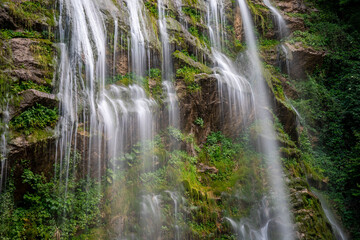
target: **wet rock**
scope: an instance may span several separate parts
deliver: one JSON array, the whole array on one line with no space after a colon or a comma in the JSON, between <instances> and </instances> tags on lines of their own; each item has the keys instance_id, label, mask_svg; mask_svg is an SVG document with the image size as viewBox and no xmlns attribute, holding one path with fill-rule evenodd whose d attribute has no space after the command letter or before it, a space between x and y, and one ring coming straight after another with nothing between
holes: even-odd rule
<instances>
[{"instance_id":1,"label":"wet rock","mask_svg":"<svg viewBox=\"0 0 360 240\"><path fill-rule=\"evenodd\" d=\"M291 69L290 74L291 78L298 79L304 79L307 77L307 73L312 73L317 67L321 66L324 58L326 54L323 50L316 50L310 47L306 47L300 42L294 43L296 44L291 44L287 42L285 45L289 51L290 69Z\"/></svg>"},{"instance_id":2,"label":"wet rock","mask_svg":"<svg viewBox=\"0 0 360 240\"><path fill-rule=\"evenodd\" d=\"M208 134L212 131L216 131L220 129L219 100L220 102L219 94L217 90L217 79L213 75L201 74L196 76L195 82L200 86L201 90L193 91L189 90L183 81L176 81L176 90L179 99L180 113L180 117L182 120L182 128L185 132L194 134L199 144L205 142ZM192 146L188 145L185 149L194 156L196 153ZM202 118L204 122L203 126L199 126L194 123L197 118Z\"/></svg>"},{"instance_id":3,"label":"wet rock","mask_svg":"<svg viewBox=\"0 0 360 240\"><path fill-rule=\"evenodd\" d=\"M14 30L18 27L17 26L13 18L8 12L5 8L0 6L0 24L1 28L6 29Z\"/></svg>"},{"instance_id":4,"label":"wet rock","mask_svg":"<svg viewBox=\"0 0 360 240\"><path fill-rule=\"evenodd\" d=\"M12 60L15 67L14 70L10 71L11 75L17 78L21 81L29 81L29 80L41 85L49 85L46 80L48 72L44 70L39 60L34 57L34 54L31 48L39 44L39 42L35 40L24 38L14 38L10 40L10 44L12 52Z\"/></svg>"},{"instance_id":5,"label":"wet rock","mask_svg":"<svg viewBox=\"0 0 360 240\"><path fill-rule=\"evenodd\" d=\"M213 71L210 68L205 65L195 61L194 60L183 53L179 51L177 51L173 54L175 58L176 58L181 62L186 64L190 66L199 69L201 72L209 74Z\"/></svg>"},{"instance_id":6,"label":"wet rock","mask_svg":"<svg viewBox=\"0 0 360 240\"><path fill-rule=\"evenodd\" d=\"M326 191L328 187L328 183L327 179L320 179L317 177L312 175L312 174L308 174L310 175L307 175L307 180L310 185L315 188L319 190Z\"/></svg>"},{"instance_id":7,"label":"wet rock","mask_svg":"<svg viewBox=\"0 0 360 240\"><path fill-rule=\"evenodd\" d=\"M172 49L183 49L188 50L189 53L193 53L206 61L209 61L211 64L211 54L208 48L199 41L199 39L194 36L182 25L177 21L175 19L169 18L167 20L167 27L169 35L169 41L172 47Z\"/></svg>"},{"instance_id":8,"label":"wet rock","mask_svg":"<svg viewBox=\"0 0 360 240\"><path fill-rule=\"evenodd\" d=\"M283 11L285 12L298 13L305 13L307 10L307 8L303 0L286 0L282 1L276 1L276 5Z\"/></svg>"},{"instance_id":9,"label":"wet rock","mask_svg":"<svg viewBox=\"0 0 360 240\"><path fill-rule=\"evenodd\" d=\"M298 239L310 240L311 239L334 239L334 236L332 232L331 227L323 211L319 201L314 194L310 191L308 186L304 180L299 178L296 178L291 181L290 186L290 199L293 213L295 221Z\"/></svg>"},{"instance_id":10,"label":"wet rock","mask_svg":"<svg viewBox=\"0 0 360 240\"><path fill-rule=\"evenodd\" d=\"M196 167L198 168L197 171L201 173L203 173L207 172L212 174L216 174L218 173L218 169L215 167L211 167L202 163L201 163Z\"/></svg>"},{"instance_id":11,"label":"wet rock","mask_svg":"<svg viewBox=\"0 0 360 240\"><path fill-rule=\"evenodd\" d=\"M237 5L235 9L234 22L234 28L236 40L237 38L241 43L244 38L243 37L244 32L243 30L243 26L242 19L240 11L240 7Z\"/></svg>"},{"instance_id":12,"label":"wet rock","mask_svg":"<svg viewBox=\"0 0 360 240\"><path fill-rule=\"evenodd\" d=\"M8 155L9 167L13 169L15 190L14 194L14 198L16 202L21 200L24 194L30 190L30 186L22 182L22 175L25 168L29 168L36 174L44 174L44 177L51 178L54 172L54 167L53 165L55 161L55 146L56 138L50 129L49 131L49 137L34 139L30 136L26 137L24 136L19 136L12 139L8 146L9 153ZM22 161L26 161L26 167Z\"/></svg>"},{"instance_id":13,"label":"wet rock","mask_svg":"<svg viewBox=\"0 0 360 240\"><path fill-rule=\"evenodd\" d=\"M29 108L36 105L36 104L40 104L47 107L52 108L56 107L58 105L58 101L55 96L54 94L50 94L46 93L36 90L32 89L28 89L19 93L21 100L19 104L15 106L11 106L9 112L10 116L10 120L11 119L19 114L28 108Z\"/></svg>"},{"instance_id":14,"label":"wet rock","mask_svg":"<svg viewBox=\"0 0 360 240\"><path fill-rule=\"evenodd\" d=\"M295 112L290 107L285 104L285 102L279 99L275 99L275 108L276 114L284 128L284 130L289 136L291 140L298 144L299 142L299 135L297 129L297 116Z\"/></svg>"},{"instance_id":15,"label":"wet rock","mask_svg":"<svg viewBox=\"0 0 360 240\"><path fill-rule=\"evenodd\" d=\"M300 31L305 31L305 26L304 22L302 18L291 17L287 15L284 15L284 18L288 29L292 32L299 30Z\"/></svg>"}]
</instances>

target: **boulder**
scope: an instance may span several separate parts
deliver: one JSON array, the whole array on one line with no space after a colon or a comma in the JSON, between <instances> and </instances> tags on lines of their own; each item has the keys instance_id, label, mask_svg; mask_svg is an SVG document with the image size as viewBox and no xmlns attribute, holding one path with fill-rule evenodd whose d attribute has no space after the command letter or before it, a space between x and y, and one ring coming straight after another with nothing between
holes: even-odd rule
<instances>
[{"instance_id":1,"label":"boulder","mask_svg":"<svg viewBox=\"0 0 360 240\"><path fill-rule=\"evenodd\" d=\"M11 119L19 114L28 108L29 108L36 105L34 104L40 104L47 107L52 108L56 107L58 105L58 101L55 96L54 94L50 94L46 93L36 90L32 89L28 89L19 93L20 98L21 100L19 104L15 106L11 106L9 110L10 119Z\"/></svg>"},{"instance_id":2,"label":"boulder","mask_svg":"<svg viewBox=\"0 0 360 240\"><path fill-rule=\"evenodd\" d=\"M1 28L6 29L14 30L18 27L17 26L13 18L8 12L5 8L0 6L0 24Z\"/></svg>"},{"instance_id":3,"label":"boulder","mask_svg":"<svg viewBox=\"0 0 360 240\"><path fill-rule=\"evenodd\" d=\"M197 171L201 173L209 172L209 173L213 174L217 174L219 170L215 167L211 167L202 163L201 163L196 167L198 168Z\"/></svg>"},{"instance_id":4,"label":"boulder","mask_svg":"<svg viewBox=\"0 0 360 240\"><path fill-rule=\"evenodd\" d=\"M277 0L276 3L276 4L281 10L285 12L298 13L305 13L307 10L307 8L303 0L282 0L284 1Z\"/></svg>"},{"instance_id":5,"label":"boulder","mask_svg":"<svg viewBox=\"0 0 360 240\"><path fill-rule=\"evenodd\" d=\"M294 79L303 79L307 78L307 74L313 72L317 67L321 66L324 58L327 53L321 50L315 50L314 48L305 46L300 42L297 42L293 44L286 42L284 46L288 49L289 57L288 57L291 70L289 76Z\"/></svg>"},{"instance_id":6,"label":"boulder","mask_svg":"<svg viewBox=\"0 0 360 240\"><path fill-rule=\"evenodd\" d=\"M21 81L29 81L29 80L41 85L48 85L47 81L45 80L49 72L44 70L38 59L36 59L32 50L31 51L31 46L40 44L35 40L24 38L14 38L10 40L10 44L12 52L12 60L15 68L8 73L17 78Z\"/></svg>"}]
</instances>

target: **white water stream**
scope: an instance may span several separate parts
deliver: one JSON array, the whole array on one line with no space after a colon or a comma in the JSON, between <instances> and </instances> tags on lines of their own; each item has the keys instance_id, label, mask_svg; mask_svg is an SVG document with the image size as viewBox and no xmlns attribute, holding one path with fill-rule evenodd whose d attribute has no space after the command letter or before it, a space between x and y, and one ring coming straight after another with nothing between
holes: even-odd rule
<instances>
[{"instance_id":1,"label":"white water stream","mask_svg":"<svg viewBox=\"0 0 360 240\"><path fill-rule=\"evenodd\" d=\"M212 49L212 54L216 66L215 69L215 75L218 80L218 88L222 105L222 113L224 113L224 102L228 102L229 111L230 117L246 119L248 115L250 115L253 109L253 100L252 88L248 80L242 75L238 71L232 60L229 59L222 51L225 34L224 32L225 26L225 13L222 1L213 0L209 0L208 5L208 26Z\"/></svg>"},{"instance_id":2,"label":"white water stream","mask_svg":"<svg viewBox=\"0 0 360 240\"><path fill-rule=\"evenodd\" d=\"M9 106L8 101L5 100L4 103L5 106L2 110L2 118L0 124L0 194L1 194L6 185L7 173L8 164L7 157L8 152L7 145L8 130L9 126L8 127L9 119Z\"/></svg>"},{"instance_id":3,"label":"white water stream","mask_svg":"<svg viewBox=\"0 0 360 240\"><path fill-rule=\"evenodd\" d=\"M239 228L249 228L249 231L255 233L245 236L239 238L242 239L248 239L252 234L254 239L270 239L266 233L269 222L275 222L278 234L276 239L290 240L294 238L292 227L292 223L286 188L283 178L283 172L278 151L278 146L276 140L276 136L272 121L272 116L270 112L271 107L265 80L262 75L262 66L258 55L253 23L251 17L247 4L244 0L238 0L243 23L247 48L246 55L241 64L246 64L246 70L243 74L251 83L255 100L256 116L259 120L261 129L260 134L260 146L265 158L268 167L268 177L271 187L271 198L273 201L272 208L275 214L273 218L267 220L265 225L260 228L251 229L251 225L243 223L234 224L234 220L230 220L236 232L240 232Z\"/></svg>"},{"instance_id":4,"label":"white water stream","mask_svg":"<svg viewBox=\"0 0 360 240\"><path fill-rule=\"evenodd\" d=\"M330 208L326 199L322 194L322 193L314 189L310 190L317 196L320 201L320 202L325 214L331 225L335 236L337 240L347 240L348 238L346 234L341 226L333 213L332 209Z\"/></svg>"},{"instance_id":5,"label":"white water stream","mask_svg":"<svg viewBox=\"0 0 360 240\"><path fill-rule=\"evenodd\" d=\"M162 0L158 0L159 21L159 29L162 46L162 72L163 88L167 96L168 118L169 120L168 125L176 128L180 128L180 123L179 112L178 101L175 89L173 82L174 78L174 74L171 51L170 49L169 38L167 31L167 24L165 8L164 1Z\"/></svg>"}]
</instances>

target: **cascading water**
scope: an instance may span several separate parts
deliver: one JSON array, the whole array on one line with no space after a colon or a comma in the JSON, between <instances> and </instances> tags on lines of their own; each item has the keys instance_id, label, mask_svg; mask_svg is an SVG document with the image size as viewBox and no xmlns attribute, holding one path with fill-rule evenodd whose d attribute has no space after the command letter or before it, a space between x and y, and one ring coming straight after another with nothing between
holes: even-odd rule
<instances>
[{"instance_id":1,"label":"cascading water","mask_svg":"<svg viewBox=\"0 0 360 240\"><path fill-rule=\"evenodd\" d=\"M320 200L321 206L323 209L325 214L331 225L335 236L337 240L346 240L348 239L347 236L343 230L341 226L338 222L331 209L328 205L327 201L323 195L318 191L314 189L311 189L312 193L314 193L316 197Z\"/></svg>"},{"instance_id":2,"label":"cascading water","mask_svg":"<svg viewBox=\"0 0 360 240\"><path fill-rule=\"evenodd\" d=\"M76 150L77 142L77 134L79 123L79 118L81 118L84 124L83 128L88 130L91 136L96 132L98 123L97 119L96 100L101 98L105 83L105 49L106 39L104 25L104 20L96 3L92 1L73 1L59 0L60 10L59 26L60 36L60 46L61 54L59 68L59 92L58 96L61 101L60 106L61 118L58 125L59 137L57 147L57 157L59 160L60 172L65 170L66 184L69 173L70 165L71 152ZM89 149L101 147L94 142L95 138L89 138ZM88 174L90 173L90 168L91 150L84 158L89 159ZM101 164L99 161L98 167L99 169ZM83 26L92 26L88 28Z\"/></svg>"},{"instance_id":3,"label":"cascading water","mask_svg":"<svg viewBox=\"0 0 360 240\"><path fill-rule=\"evenodd\" d=\"M264 4L269 8L273 15L276 21L275 22L275 26L277 30L278 34L278 39L283 40L289 35L289 31L288 29L285 21L279 10L275 7L274 7L270 1L271 0L263 0ZM279 46L279 51L283 53L285 58L286 72L288 74L290 74L290 55L288 50L284 43L282 41ZM282 68L281 63L281 61L279 61L280 68Z\"/></svg>"},{"instance_id":4,"label":"cascading water","mask_svg":"<svg viewBox=\"0 0 360 240\"><path fill-rule=\"evenodd\" d=\"M7 146L8 125L9 119L9 105L7 101L5 101L4 104L2 111L2 118L0 124L0 138L1 136L0 143L0 193L1 195L2 191L6 184L7 172L8 165L7 158L7 151L8 153Z\"/></svg>"},{"instance_id":5,"label":"cascading water","mask_svg":"<svg viewBox=\"0 0 360 240\"><path fill-rule=\"evenodd\" d=\"M97 177L100 181L106 166L112 164L113 169L119 168L117 161L108 161L121 157L129 146L138 142L143 143L147 140L151 140L154 134L153 110L157 105L154 100L149 99L138 79L144 76L146 68L146 51L141 22L143 22L141 10L143 7L139 1L128 1L128 10L132 20L131 29L131 42L132 62L131 67L135 75L134 83L126 87L115 85L106 86L106 33L105 21L106 15L102 11L110 12L115 8L110 1L104 1L100 6L98 1L72 1L60 0L60 15L59 22L61 55L59 69L59 97L62 101L60 106L61 116L58 127L59 135L57 154L59 160L60 172L66 172L64 181L66 185L71 167L71 154L77 150L77 141L82 138L82 143L86 143L83 159L87 161L87 176ZM115 29L114 46L114 59L116 59L117 30ZM144 166L153 165L151 159L143 158ZM115 19L115 28L117 27L117 19Z\"/></svg>"},{"instance_id":6,"label":"cascading water","mask_svg":"<svg viewBox=\"0 0 360 240\"><path fill-rule=\"evenodd\" d=\"M276 140L276 136L272 121L272 116L270 112L270 102L265 81L262 75L262 69L260 60L257 51L254 29L249 10L245 0L238 0L239 5L242 18L247 46L248 46L247 53L250 65L250 69L248 78L252 80L256 103L255 102L257 118L260 120L262 137L261 142L261 148L268 166L268 176L271 188L272 196L276 218L276 221L280 223L280 236L276 239L285 239L289 240L294 238L292 227L292 222L285 184L283 180L284 175L283 172L278 151L278 146Z\"/></svg>"},{"instance_id":7,"label":"cascading water","mask_svg":"<svg viewBox=\"0 0 360 240\"><path fill-rule=\"evenodd\" d=\"M282 39L288 36L289 32L285 21L278 9L277 9L271 4L270 0L263 0L264 4L268 7L273 14L276 19L275 26L276 27L279 34L279 39Z\"/></svg>"},{"instance_id":8,"label":"cascading water","mask_svg":"<svg viewBox=\"0 0 360 240\"><path fill-rule=\"evenodd\" d=\"M270 208L268 199L263 198L257 207L256 206L252 212L252 215L247 219L241 219L240 223L228 218L227 219L230 223L236 234L238 239L255 240L279 239L278 230L277 228L278 224L276 221L276 217L274 213Z\"/></svg>"},{"instance_id":9,"label":"cascading water","mask_svg":"<svg viewBox=\"0 0 360 240\"><path fill-rule=\"evenodd\" d=\"M146 61L149 55L146 49L146 43L145 39L147 39L148 35L145 24L144 15L144 6L142 0L126 0L128 11L129 9L129 16L131 24L130 23L131 37L131 63L132 71L138 76L144 76L147 67L146 65Z\"/></svg>"},{"instance_id":10,"label":"cascading water","mask_svg":"<svg viewBox=\"0 0 360 240\"><path fill-rule=\"evenodd\" d=\"M161 239L161 228L162 224L161 213L161 200L159 195L147 195L143 197L142 206L142 219L143 223L142 224L144 227L144 237L147 239Z\"/></svg>"},{"instance_id":11,"label":"cascading water","mask_svg":"<svg viewBox=\"0 0 360 240\"><path fill-rule=\"evenodd\" d=\"M174 205L174 220L175 218L174 224L175 230L174 239L176 240L180 240L180 228L177 221L178 221L178 216L179 200L179 196L177 192L166 191L166 193L168 193L173 201Z\"/></svg>"},{"instance_id":12,"label":"cascading water","mask_svg":"<svg viewBox=\"0 0 360 240\"><path fill-rule=\"evenodd\" d=\"M225 23L225 18L224 7L222 1L218 2L217 0L210 0L208 4L208 26L212 49L212 54L216 66L215 69L215 75L218 80L218 87L222 104L222 112L224 112L224 102L227 101L228 103L230 117L238 118L240 115L244 121L251 114L253 107L253 98L251 85L236 69L232 60L229 59L222 51L225 34L224 35Z\"/></svg>"},{"instance_id":13,"label":"cascading water","mask_svg":"<svg viewBox=\"0 0 360 240\"><path fill-rule=\"evenodd\" d=\"M177 128L180 126L179 119L179 110L177 97L173 83L174 73L172 63L172 59L170 49L169 39L167 31L167 24L165 10L165 6L163 0L158 0L159 21L159 27L160 35L162 46L162 72L163 86L167 96L168 112L168 116L169 120L168 125Z\"/></svg>"}]
</instances>

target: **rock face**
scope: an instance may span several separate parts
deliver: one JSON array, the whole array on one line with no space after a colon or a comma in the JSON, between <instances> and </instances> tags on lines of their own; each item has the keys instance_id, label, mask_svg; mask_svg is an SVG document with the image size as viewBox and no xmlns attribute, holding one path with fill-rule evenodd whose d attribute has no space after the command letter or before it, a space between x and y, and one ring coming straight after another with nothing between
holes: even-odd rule
<instances>
[{"instance_id":1,"label":"rock face","mask_svg":"<svg viewBox=\"0 0 360 240\"><path fill-rule=\"evenodd\" d=\"M34 49L40 45L38 41L26 38L14 38L10 40L10 44L12 52L12 59L15 69L10 71L11 75L17 78L21 81L32 81L35 83L42 85L49 85L49 83L44 79L48 78L48 74L49 72L43 69L43 65L40 63L39 59L35 58Z\"/></svg>"},{"instance_id":2,"label":"rock face","mask_svg":"<svg viewBox=\"0 0 360 240\"><path fill-rule=\"evenodd\" d=\"M20 103L16 106L11 106L10 111L9 109L10 119L11 119L22 112L26 110L27 108L35 106L36 104L40 104L47 107L52 108L56 107L58 104L58 102L54 94L50 94L46 93L36 90L32 89L28 89L19 93L20 99L21 99Z\"/></svg>"},{"instance_id":3,"label":"rock face","mask_svg":"<svg viewBox=\"0 0 360 240\"><path fill-rule=\"evenodd\" d=\"M332 240L336 240L331 230L331 226L326 217L320 203L318 198L311 192L309 191L309 187L307 183L302 179L298 178L294 178L290 184L290 195L292 207L293 209L294 219L296 219L296 229L297 239L304 240L321 239Z\"/></svg>"},{"instance_id":4,"label":"rock face","mask_svg":"<svg viewBox=\"0 0 360 240\"><path fill-rule=\"evenodd\" d=\"M13 141L9 142L8 151L9 149L8 158L10 161L10 165L14 170L14 184L16 190L14 194L15 201L21 201L23 196L30 188L27 184L23 184L22 179L22 175L24 171L25 166L30 169L37 174L44 174L48 178L52 177L54 170L55 155L53 154L55 150L55 137L47 137L40 139L31 139L30 135L28 139L24 136L19 136L11 140ZM49 132L49 136L54 136L54 133ZM26 164L25 164L21 161L26 161Z\"/></svg>"},{"instance_id":5,"label":"rock face","mask_svg":"<svg viewBox=\"0 0 360 240\"><path fill-rule=\"evenodd\" d=\"M307 10L307 8L303 0L285 0L283 1L276 1L276 5L283 11L289 13L305 13Z\"/></svg>"},{"instance_id":6,"label":"rock face","mask_svg":"<svg viewBox=\"0 0 360 240\"><path fill-rule=\"evenodd\" d=\"M0 24L1 28L5 29L9 29L13 30L17 28L17 25L16 25L14 20L12 16L8 14L8 13L5 8L0 6Z\"/></svg>"},{"instance_id":7,"label":"rock face","mask_svg":"<svg viewBox=\"0 0 360 240\"><path fill-rule=\"evenodd\" d=\"M240 7L238 6L237 5L235 9L234 22L234 27L235 35L236 39L242 42L244 38L243 37L244 32L243 29L243 25L240 11Z\"/></svg>"},{"instance_id":8,"label":"rock face","mask_svg":"<svg viewBox=\"0 0 360 240\"><path fill-rule=\"evenodd\" d=\"M199 144L200 143L204 143L208 134L212 131L220 130L220 115L219 94L217 90L217 79L211 75L203 74L197 76L196 81L202 89L199 91L189 91L182 81L177 82L176 90L179 98L180 112L180 117L182 120L182 128L186 132L194 134ZM202 126L195 124L196 119L202 118L204 122ZM195 155L195 152L189 145L187 151Z\"/></svg>"},{"instance_id":9,"label":"rock face","mask_svg":"<svg viewBox=\"0 0 360 240\"><path fill-rule=\"evenodd\" d=\"M307 77L307 73L311 73L318 67L322 65L323 59L326 53L323 51L319 51L314 49L310 47L306 47L300 42L296 42L298 43L292 44L286 43L286 46L289 51L290 69L290 76L295 79L304 79Z\"/></svg>"}]
</instances>

